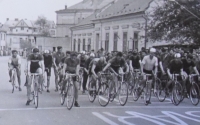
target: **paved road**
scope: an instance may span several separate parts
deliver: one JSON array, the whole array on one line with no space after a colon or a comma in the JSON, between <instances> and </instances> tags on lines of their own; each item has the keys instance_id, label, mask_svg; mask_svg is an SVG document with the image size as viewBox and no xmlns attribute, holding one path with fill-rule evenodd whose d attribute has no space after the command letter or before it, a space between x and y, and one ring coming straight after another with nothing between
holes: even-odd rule
<instances>
[{"instance_id":1,"label":"paved road","mask_svg":"<svg viewBox=\"0 0 200 125\"><path fill-rule=\"evenodd\" d=\"M162 103L157 101L157 99L153 97L152 100L152 104L148 106L145 106L143 100L138 100L138 102L133 102L130 96L126 106L121 107L117 101L112 102L106 107L102 107L99 105L97 100L93 103L89 103L87 95L80 94L79 97L80 108L73 107L69 112L66 107L60 105L60 100L58 92L54 92L55 87L54 82L53 71L52 73L50 93L44 92L40 95L39 102L39 108L35 109L33 103L29 106L25 106L26 100L26 88L24 87L22 88L22 92L16 91L12 95L11 91L12 85L8 82L8 78L7 63L8 57L0 57L0 85L1 83L0 92L0 125L46 125L44 124L53 125L148 125L187 125L200 125L200 106L192 106L188 99L184 100L182 104L177 107L172 104L169 99ZM24 73L22 73L22 84L24 84L25 78ZM23 63L25 62L23 59ZM24 68L24 66L21 67Z\"/></svg>"}]
</instances>

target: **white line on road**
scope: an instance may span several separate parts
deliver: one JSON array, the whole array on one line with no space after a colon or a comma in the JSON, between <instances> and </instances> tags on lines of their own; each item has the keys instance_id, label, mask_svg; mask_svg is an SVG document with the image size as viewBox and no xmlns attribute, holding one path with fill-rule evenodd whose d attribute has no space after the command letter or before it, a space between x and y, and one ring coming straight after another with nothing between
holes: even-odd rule
<instances>
[{"instance_id":1,"label":"white line on road","mask_svg":"<svg viewBox=\"0 0 200 125\"><path fill-rule=\"evenodd\" d=\"M105 107L74 107L70 110L77 109L121 109L134 108L139 109L139 108L143 109L147 108L145 109L161 109L159 108L166 109L200 109L200 107L191 107L177 106L179 107L173 106L109 106ZM36 108L38 109L32 108L16 108L4 109L0 109L0 111L21 111L36 110L67 110L67 108L65 107L45 107L43 108Z\"/></svg>"},{"instance_id":2,"label":"white line on road","mask_svg":"<svg viewBox=\"0 0 200 125\"><path fill-rule=\"evenodd\" d=\"M118 124L105 117L99 113L95 112L92 112L92 114L103 120L105 122L110 125L118 125Z\"/></svg>"}]
</instances>

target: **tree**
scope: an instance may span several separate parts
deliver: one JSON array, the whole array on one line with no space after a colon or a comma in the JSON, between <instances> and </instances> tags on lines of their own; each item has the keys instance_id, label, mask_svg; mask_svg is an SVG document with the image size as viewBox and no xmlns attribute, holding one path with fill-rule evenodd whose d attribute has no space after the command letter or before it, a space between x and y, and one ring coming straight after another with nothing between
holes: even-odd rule
<instances>
[{"instance_id":1,"label":"tree","mask_svg":"<svg viewBox=\"0 0 200 125\"><path fill-rule=\"evenodd\" d=\"M35 24L39 26L39 32L44 36L50 36L50 31L49 33L50 25L49 25L47 20L46 17L43 16L39 16L35 23Z\"/></svg>"},{"instance_id":2,"label":"tree","mask_svg":"<svg viewBox=\"0 0 200 125\"><path fill-rule=\"evenodd\" d=\"M196 43L200 44L200 19L197 17L200 17L200 0L176 0L176 2L167 0L162 0L162 4L154 8L152 13L147 13L148 19L149 17L148 36L149 38L155 41L159 40L163 40L170 41L176 39L180 40L179 41L179 42L186 41L192 41ZM191 15L190 11L191 12L193 13Z\"/></svg>"}]
</instances>

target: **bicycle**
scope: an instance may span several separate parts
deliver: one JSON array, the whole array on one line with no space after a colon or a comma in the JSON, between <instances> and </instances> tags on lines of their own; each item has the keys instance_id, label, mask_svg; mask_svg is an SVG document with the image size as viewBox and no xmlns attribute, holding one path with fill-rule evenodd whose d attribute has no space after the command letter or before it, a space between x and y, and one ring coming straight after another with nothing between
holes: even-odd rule
<instances>
[{"instance_id":1,"label":"bicycle","mask_svg":"<svg viewBox=\"0 0 200 125\"><path fill-rule=\"evenodd\" d=\"M122 73L118 74L111 68L110 67L111 73L112 74L113 74L118 77L118 82L119 84L117 85L113 82L115 81L109 81L112 82L108 85L111 85L108 87L114 88L113 90L109 91L109 99L111 103L118 95L119 102L121 106L124 106L126 103L128 99L128 86L126 82L124 81L124 77L125 73Z\"/></svg>"},{"instance_id":2,"label":"bicycle","mask_svg":"<svg viewBox=\"0 0 200 125\"><path fill-rule=\"evenodd\" d=\"M84 67L80 67L79 72L79 82L78 80L79 84L78 90L79 88L79 90L83 90L82 86L83 82L83 79Z\"/></svg>"},{"instance_id":3,"label":"bicycle","mask_svg":"<svg viewBox=\"0 0 200 125\"><path fill-rule=\"evenodd\" d=\"M190 92L190 99L192 104L196 106L199 104L200 94L200 92L199 85L195 82L194 77L195 77L199 76L196 74L193 74L189 75L189 81L191 85L190 90L189 94Z\"/></svg>"},{"instance_id":4,"label":"bicycle","mask_svg":"<svg viewBox=\"0 0 200 125\"><path fill-rule=\"evenodd\" d=\"M69 111L72 107L74 103L75 99L75 85L73 83L72 77L76 77L76 79L78 79L78 75L74 74L71 74L67 73L67 76L70 78L66 79L66 74L65 77L63 80L63 81L67 80L66 85L64 89L63 91L62 89L60 96L61 94L60 102L61 100L61 104L62 106L65 102L65 98L67 98L67 108Z\"/></svg>"},{"instance_id":5,"label":"bicycle","mask_svg":"<svg viewBox=\"0 0 200 125\"><path fill-rule=\"evenodd\" d=\"M184 94L183 88L179 81L178 81L177 77L181 75L179 74L173 74L173 76L172 81L173 79L172 83L173 83L172 95L171 99L173 104L176 106L177 106L181 103L179 102L182 102L184 98L183 92Z\"/></svg>"},{"instance_id":6,"label":"bicycle","mask_svg":"<svg viewBox=\"0 0 200 125\"><path fill-rule=\"evenodd\" d=\"M148 105L150 101L151 97L152 84L152 80L148 80L151 79L148 77L152 77L152 74L144 74L146 77L145 84L143 85L139 85L139 84L135 86L133 93L133 100L136 101L138 100L142 93L143 91L144 93L144 99L145 105Z\"/></svg>"},{"instance_id":7,"label":"bicycle","mask_svg":"<svg viewBox=\"0 0 200 125\"><path fill-rule=\"evenodd\" d=\"M32 93L33 97L32 101L33 99L34 101L35 108L38 108L39 100L39 96L38 91L41 91L39 90L38 79L40 74L38 73L31 73L31 79L32 77L31 81L31 85L33 85L33 89L34 89Z\"/></svg>"},{"instance_id":8,"label":"bicycle","mask_svg":"<svg viewBox=\"0 0 200 125\"><path fill-rule=\"evenodd\" d=\"M129 94L130 96L133 92L136 85L137 86L140 80L139 77L140 79L140 70L138 69L136 69L132 72L130 72L131 76L131 78L128 77L127 79L129 79L127 81L129 82L127 82L129 86L128 88ZM130 79L132 80L129 80Z\"/></svg>"},{"instance_id":9,"label":"bicycle","mask_svg":"<svg viewBox=\"0 0 200 125\"><path fill-rule=\"evenodd\" d=\"M12 93L14 93L15 88L18 89L20 87L16 86L16 81L17 77L16 68L14 68L11 70L12 73L11 77L12 81L12 85L13 89L12 87Z\"/></svg>"}]
</instances>

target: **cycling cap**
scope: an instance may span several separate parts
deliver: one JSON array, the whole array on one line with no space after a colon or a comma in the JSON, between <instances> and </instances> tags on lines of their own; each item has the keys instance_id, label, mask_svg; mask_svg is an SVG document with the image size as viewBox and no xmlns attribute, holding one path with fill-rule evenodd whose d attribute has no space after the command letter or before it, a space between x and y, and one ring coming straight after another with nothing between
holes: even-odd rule
<instances>
[{"instance_id":1,"label":"cycling cap","mask_svg":"<svg viewBox=\"0 0 200 125\"><path fill-rule=\"evenodd\" d=\"M96 54L92 53L91 52L90 57L95 57L95 55Z\"/></svg>"},{"instance_id":2,"label":"cycling cap","mask_svg":"<svg viewBox=\"0 0 200 125\"><path fill-rule=\"evenodd\" d=\"M87 52L83 51L82 50L81 54L85 54Z\"/></svg>"},{"instance_id":3,"label":"cycling cap","mask_svg":"<svg viewBox=\"0 0 200 125\"><path fill-rule=\"evenodd\" d=\"M49 50L46 50L43 52L49 54Z\"/></svg>"},{"instance_id":4,"label":"cycling cap","mask_svg":"<svg viewBox=\"0 0 200 125\"><path fill-rule=\"evenodd\" d=\"M17 52L19 51L16 50L12 50L12 53Z\"/></svg>"},{"instance_id":5,"label":"cycling cap","mask_svg":"<svg viewBox=\"0 0 200 125\"><path fill-rule=\"evenodd\" d=\"M33 53L39 52L39 49L38 48L34 48L33 51Z\"/></svg>"},{"instance_id":6,"label":"cycling cap","mask_svg":"<svg viewBox=\"0 0 200 125\"><path fill-rule=\"evenodd\" d=\"M150 51L151 52L155 53L156 51L156 49L155 48L151 48Z\"/></svg>"},{"instance_id":7,"label":"cycling cap","mask_svg":"<svg viewBox=\"0 0 200 125\"><path fill-rule=\"evenodd\" d=\"M181 56L181 54L180 53L177 53L173 56L176 58L180 58Z\"/></svg>"}]
</instances>

